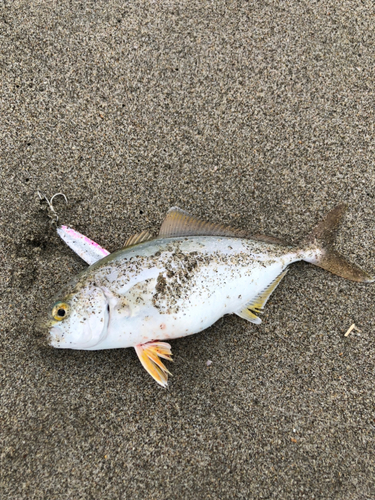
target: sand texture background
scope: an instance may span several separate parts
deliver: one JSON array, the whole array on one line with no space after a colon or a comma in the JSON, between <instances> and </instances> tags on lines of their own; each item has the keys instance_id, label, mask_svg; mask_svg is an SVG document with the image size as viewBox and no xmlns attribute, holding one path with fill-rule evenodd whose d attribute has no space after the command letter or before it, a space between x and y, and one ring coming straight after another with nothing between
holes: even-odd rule
<instances>
[{"instance_id":1,"label":"sand texture background","mask_svg":"<svg viewBox=\"0 0 375 500\"><path fill-rule=\"evenodd\" d=\"M59 240L36 193L66 193L68 205L59 197L54 204L61 220L114 252L131 234L159 226L167 210L174 204L206 219L298 242L334 206L344 200L350 207L337 239L337 250L375 275L375 139L375 6L373 1L243 1L167 0L74 2L70 1L1 1L0 26L1 95L0 125L1 181L0 233L1 249L1 478L3 499L267 499L375 499L374 325L375 286L352 283L304 263L294 265L267 305L262 325L256 327L237 317L227 316L202 334L171 342L175 359L170 388L162 391L144 370L132 349L90 352L54 350L42 346L33 326L36 318L59 288L86 265ZM343 335L354 322L360 328L347 337Z\"/></svg>"}]
</instances>

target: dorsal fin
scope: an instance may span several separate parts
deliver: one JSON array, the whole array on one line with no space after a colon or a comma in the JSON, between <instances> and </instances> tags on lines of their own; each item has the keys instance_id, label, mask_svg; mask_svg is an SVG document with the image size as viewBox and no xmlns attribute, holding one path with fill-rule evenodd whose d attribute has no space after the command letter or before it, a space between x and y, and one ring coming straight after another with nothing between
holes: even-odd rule
<instances>
[{"instance_id":1,"label":"dorsal fin","mask_svg":"<svg viewBox=\"0 0 375 500\"><path fill-rule=\"evenodd\" d=\"M258 234L253 235L249 236L249 238L255 240L260 241L271 244L275 244L285 246L292 246L287 242L279 238L271 236L262 235Z\"/></svg>"},{"instance_id":2,"label":"dorsal fin","mask_svg":"<svg viewBox=\"0 0 375 500\"><path fill-rule=\"evenodd\" d=\"M177 207L173 207L168 212L160 228L159 237L193 236L211 235L222 236L243 237L247 237L247 232L242 230L235 229L221 224L204 221L184 211Z\"/></svg>"},{"instance_id":3,"label":"dorsal fin","mask_svg":"<svg viewBox=\"0 0 375 500\"><path fill-rule=\"evenodd\" d=\"M251 239L267 243L288 246L288 243L280 239L274 237L261 235L251 235L245 230L236 229L222 224L206 222L177 207L172 207L168 212L160 228L159 237L194 236L210 235L243 238Z\"/></svg>"},{"instance_id":4,"label":"dorsal fin","mask_svg":"<svg viewBox=\"0 0 375 500\"><path fill-rule=\"evenodd\" d=\"M147 241L148 241L154 238L153 235L150 234L148 230L145 230L140 233L131 236L125 241L124 248L135 245L142 242Z\"/></svg>"}]
</instances>

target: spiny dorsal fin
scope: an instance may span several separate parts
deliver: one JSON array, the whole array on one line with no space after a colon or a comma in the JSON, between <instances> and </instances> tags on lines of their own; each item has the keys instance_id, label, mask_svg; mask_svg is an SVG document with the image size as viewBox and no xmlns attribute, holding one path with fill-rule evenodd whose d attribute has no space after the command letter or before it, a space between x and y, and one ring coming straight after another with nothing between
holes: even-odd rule
<instances>
[{"instance_id":1,"label":"spiny dorsal fin","mask_svg":"<svg viewBox=\"0 0 375 500\"><path fill-rule=\"evenodd\" d=\"M271 244L288 245L286 242L277 238L261 235L251 235L245 230L236 229L222 224L206 222L177 207L173 207L168 212L160 228L159 237L194 236L210 235L215 236L224 236L251 239Z\"/></svg>"},{"instance_id":2,"label":"spiny dorsal fin","mask_svg":"<svg viewBox=\"0 0 375 500\"><path fill-rule=\"evenodd\" d=\"M150 231L145 230L138 234L133 235L129 237L126 241L124 245L124 248L135 245L142 242L147 241L148 241L154 238L149 232Z\"/></svg>"},{"instance_id":3,"label":"spiny dorsal fin","mask_svg":"<svg viewBox=\"0 0 375 500\"><path fill-rule=\"evenodd\" d=\"M193 216L177 207L173 207L168 212L160 228L159 237L193 236L211 235L222 236L243 237L247 237L247 232L229 227L221 224L204 221Z\"/></svg>"},{"instance_id":4,"label":"spiny dorsal fin","mask_svg":"<svg viewBox=\"0 0 375 500\"><path fill-rule=\"evenodd\" d=\"M240 311L235 313L239 316L253 323L257 324L261 324L261 319L257 317L255 313L258 313L262 311L272 293L276 288L288 271L286 268L282 273L278 275L276 279L272 281L270 285L253 299Z\"/></svg>"}]
</instances>

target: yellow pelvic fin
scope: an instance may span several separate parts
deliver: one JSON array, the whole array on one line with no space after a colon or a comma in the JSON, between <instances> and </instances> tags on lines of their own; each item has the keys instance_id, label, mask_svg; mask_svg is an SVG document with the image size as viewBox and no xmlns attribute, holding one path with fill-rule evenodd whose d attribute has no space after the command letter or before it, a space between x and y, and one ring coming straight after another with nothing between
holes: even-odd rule
<instances>
[{"instance_id":1,"label":"yellow pelvic fin","mask_svg":"<svg viewBox=\"0 0 375 500\"><path fill-rule=\"evenodd\" d=\"M272 281L270 285L247 304L244 309L236 313L239 316L253 323L257 324L261 324L261 319L253 313L260 313L263 309L272 293L276 288L288 271L286 268L282 273L278 275L276 279Z\"/></svg>"},{"instance_id":2,"label":"yellow pelvic fin","mask_svg":"<svg viewBox=\"0 0 375 500\"><path fill-rule=\"evenodd\" d=\"M132 246L145 241L148 241L154 238L149 232L150 231L145 230L138 234L136 234L131 236L125 241L124 248Z\"/></svg>"},{"instance_id":3,"label":"yellow pelvic fin","mask_svg":"<svg viewBox=\"0 0 375 500\"><path fill-rule=\"evenodd\" d=\"M167 387L168 375L171 375L163 363L160 358L163 358L172 361L171 346L165 342L156 341L135 346L135 350L143 366L154 379L159 384L163 387Z\"/></svg>"}]
</instances>

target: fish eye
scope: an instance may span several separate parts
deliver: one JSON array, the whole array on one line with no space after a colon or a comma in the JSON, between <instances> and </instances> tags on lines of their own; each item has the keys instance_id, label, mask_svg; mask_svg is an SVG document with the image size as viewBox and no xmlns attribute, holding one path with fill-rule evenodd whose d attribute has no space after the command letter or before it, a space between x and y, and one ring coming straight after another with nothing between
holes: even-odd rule
<instances>
[{"instance_id":1,"label":"fish eye","mask_svg":"<svg viewBox=\"0 0 375 500\"><path fill-rule=\"evenodd\" d=\"M68 311L68 306L67 304L62 302L59 302L53 306L52 315L55 320L59 321L63 320L66 316Z\"/></svg>"}]
</instances>

